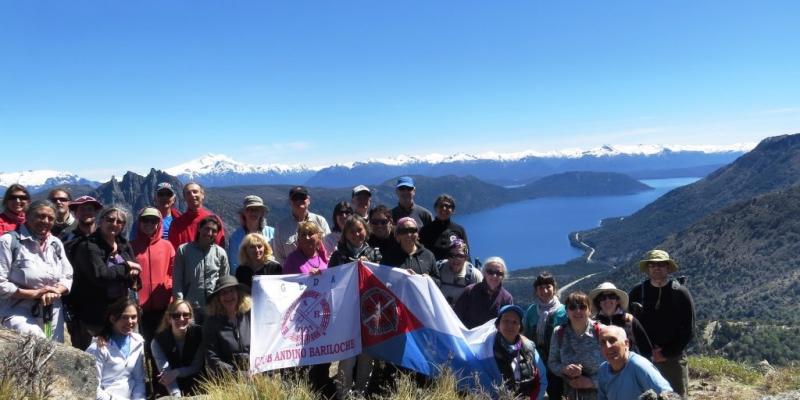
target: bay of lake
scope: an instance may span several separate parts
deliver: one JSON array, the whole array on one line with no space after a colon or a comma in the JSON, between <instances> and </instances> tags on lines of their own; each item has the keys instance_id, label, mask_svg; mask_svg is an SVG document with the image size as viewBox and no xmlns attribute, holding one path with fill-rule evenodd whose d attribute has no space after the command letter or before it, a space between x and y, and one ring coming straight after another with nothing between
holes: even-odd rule
<instances>
[{"instance_id":1,"label":"bay of lake","mask_svg":"<svg viewBox=\"0 0 800 400\"><path fill-rule=\"evenodd\" d=\"M471 214L454 216L454 221L464 226L468 235L471 254L484 260L490 256L500 256L504 258L510 270L544 265L559 264L582 255L582 251L572 247L569 242L568 233L597 227L604 218L629 216L673 189L695 182L701 178L672 178L640 181L655 189L632 195L585 197L556 197L535 199L511 204Z\"/></svg>"}]
</instances>

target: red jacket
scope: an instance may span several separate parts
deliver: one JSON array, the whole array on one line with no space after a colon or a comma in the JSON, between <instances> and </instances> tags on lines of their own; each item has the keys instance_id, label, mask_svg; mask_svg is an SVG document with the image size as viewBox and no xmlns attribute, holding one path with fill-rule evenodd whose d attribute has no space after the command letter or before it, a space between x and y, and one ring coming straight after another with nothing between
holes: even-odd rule
<instances>
[{"instance_id":1,"label":"red jacket","mask_svg":"<svg viewBox=\"0 0 800 400\"><path fill-rule=\"evenodd\" d=\"M142 266L141 277L142 286L139 292L139 302L144 311L165 311L171 300L173 281L172 277L175 254L175 250L170 242L162 238L162 226L160 220L156 232L151 236L146 235L141 229L141 224L137 224L137 232L131 244L136 260Z\"/></svg>"},{"instance_id":2,"label":"red jacket","mask_svg":"<svg viewBox=\"0 0 800 400\"><path fill-rule=\"evenodd\" d=\"M25 222L25 215L24 213L17 216L11 216L5 212L1 212L0 215L0 235L14 230Z\"/></svg>"},{"instance_id":3,"label":"red jacket","mask_svg":"<svg viewBox=\"0 0 800 400\"><path fill-rule=\"evenodd\" d=\"M182 244L196 240L197 228L197 223L205 217L215 215L204 207L198 210L188 210L172 221L169 231L169 240L172 244L175 251ZM224 229L221 219L217 218L220 223L220 229L214 242L224 248Z\"/></svg>"}]
</instances>

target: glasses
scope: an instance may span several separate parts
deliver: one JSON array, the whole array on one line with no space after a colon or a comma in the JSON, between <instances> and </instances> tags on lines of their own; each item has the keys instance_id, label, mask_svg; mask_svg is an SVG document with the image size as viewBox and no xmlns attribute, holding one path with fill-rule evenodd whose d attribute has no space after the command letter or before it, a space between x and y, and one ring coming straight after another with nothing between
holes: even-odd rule
<instances>
[{"instance_id":1,"label":"glasses","mask_svg":"<svg viewBox=\"0 0 800 400\"><path fill-rule=\"evenodd\" d=\"M175 312L171 314L171 318L175 320L184 319L189 319L192 317L191 313L185 312Z\"/></svg>"},{"instance_id":2,"label":"glasses","mask_svg":"<svg viewBox=\"0 0 800 400\"><path fill-rule=\"evenodd\" d=\"M414 190L414 188L406 186L402 186L396 189L399 191L410 191Z\"/></svg>"},{"instance_id":3,"label":"glasses","mask_svg":"<svg viewBox=\"0 0 800 400\"><path fill-rule=\"evenodd\" d=\"M372 225L379 225L383 226L384 225L388 225L389 221L388 219L370 219L369 223Z\"/></svg>"},{"instance_id":4,"label":"glasses","mask_svg":"<svg viewBox=\"0 0 800 400\"><path fill-rule=\"evenodd\" d=\"M495 270L486 270L486 274L489 275L497 277L502 277L505 275L503 271Z\"/></svg>"},{"instance_id":5,"label":"glasses","mask_svg":"<svg viewBox=\"0 0 800 400\"><path fill-rule=\"evenodd\" d=\"M668 268L670 264L668 262L660 261L658 262L650 262L648 263L648 267L653 268Z\"/></svg>"},{"instance_id":6,"label":"glasses","mask_svg":"<svg viewBox=\"0 0 800 400\"><path fill-rule=\"evenodd\" d=\"M172 197L173 195L174 194L170 191L166 190L165 191L161 191L157 192L157 196L160 197Z\"/></svg>"},{"instance_id":7,"label":"glasses","mask_svg":"<svg viewBox=\"0 0 800 400\"><path fill-rule=\"evenodd\" d=\"M17 195L13 194L8 197L9 202L10 201L15 201L13 200L23 201L27 201L31 198L27 195Z\"/></svg>"},{"instance_id":8,"label":"glasses","mask_svg":"<svg viewBox=\"0 0 800 400\"><path fill-rule=\"evenodd\" d=\"M414 234L418 232L418 229L415 227L408 227L404 228L398 228L397 231L398 234Z\"/></svg>"},{"instance_id":9,"label":"glasses","mask_svg":"<svg viewBox=\"0 0 800 400\"><path fill-rule=\"evenodd\" d=\"M467 258L466 254L462 254L458 253L460 254L450 254L449 257L452 258L461 259L465 259Z\"/></svg>"},{"instance_id":10,"label":"glasses","mask_svg":"<svg viewBox=\"0 0 800 400\"><path fill-rule=\"evenodd\" d=\"M155 218L143 218L139 220L140 225L141 224L157 224L159 221L159 219Z\"/></svg>"},{"instance_id":11,"label":"glasses","mask_svg":"<svg viewBox=\"0 0 800 400\"><path fill-rule=\"evenodd\" d=\"M307 196L301 195L296 195L291 197L291 201L294 202L304 202L307 198Z\"/></svg>"},{"instance_id":12,"label":"glasses","mask_svg":"<svg viewBox=\"0 0 800 400\"><path fill-rule=\"evenodd\" d=\"M444 209L454 210L455 208L455 206L451 204L441 204L440 203L439 208Z\"/></svg>"},{"instance_id":13,"label":"glasses","mask_svg":"<svg viewBox=\"0 0 800 400\"><path fill-rule=\"evenodd\" d=\"M619 300L619 298L616 294L610 293L604 293L606 294L601 294L597 296L598 301L603 302L601 301L610 300Z\"/></svg>"},{"instance_id":14,"label":"glasses","mask_svg":"<svg viewBox=\"0 0 800 400\"><path fill-rule=\"evenodd\" d=\"M67 198L65 197L53 197L55 198L50 198L49 200L54 203L62 202L63 203L71 201Z\"/></svg>"},{"instance_id":15,"label":"glasses","mask_svg":"<svg viewBox=\"0 0 800 400\"><path fill-rule=\"evenodd\" d=\"M589 306L583 303L577 304L578 303L573 303L568 305L568 309L571 311L574 311L579 309L582 310L587 310Z\"/></svg>"},{"instance_id":16,"label":"glasses","mask_svg":"<svg viewBox=\"0 0 800 400\"><path fill-rule=\"evenodd\" d=\"M123 219L108 217L109 218L105 218L105 221L110 224L119 225L124 225L126 221Z\"/></svg>"},{"instance_id":17,"label":"glasses","mask_svg":"<svg viewBox=\"0 0 800 400\"><path fill-rule=\"evenodd\" d=\"M337 212L337 216L338 215L348 216L354 214L350 211L344 210Z\"/></svg>"}]
</instances>

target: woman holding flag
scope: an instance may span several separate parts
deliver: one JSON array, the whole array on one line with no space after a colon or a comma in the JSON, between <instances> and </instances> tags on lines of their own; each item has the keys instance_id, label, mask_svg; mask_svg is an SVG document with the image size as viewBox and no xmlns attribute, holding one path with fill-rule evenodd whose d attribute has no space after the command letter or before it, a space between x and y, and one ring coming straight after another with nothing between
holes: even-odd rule
<instances>
[{"instance_id":1,"label":"woman holding flag","mask_svg":"<svg viewBox=\"0 0 800 400\"><path fill-rule=\"evenodd\" d=\"M521 398L543 400L547 385L547 376L544 363L536 350L534 342L520 335L523 329L522 321L524 314L523 309L516 305L506 305L500 308L495 324L497 331L494 342L494 352L495 360L502 376L504 387Z\"/></svg>"}]
</instances>

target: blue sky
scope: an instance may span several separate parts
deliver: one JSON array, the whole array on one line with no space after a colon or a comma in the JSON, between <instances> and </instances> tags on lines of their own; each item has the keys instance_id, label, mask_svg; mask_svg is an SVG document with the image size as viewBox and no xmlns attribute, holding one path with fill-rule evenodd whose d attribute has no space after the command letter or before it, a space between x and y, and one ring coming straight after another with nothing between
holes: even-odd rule
<instances>
[{"instance_id":1,"label":"blue sky","mask_svg":"<svg viewBox=\"0 0 800 400\"><path fill-rule=\"evenodd\" d=\"M800 23L800 1L673 1L665 2L417 1L132 1L9 1L0 1L0 135L4 144L0 170L59 169L95 178L156 167L167 168L213 151L247 163L324 164L400 154L413 154L589 148L605 144L720 144L754 142L768 136L800 132Z\"/></svg>"}]
</instances>

